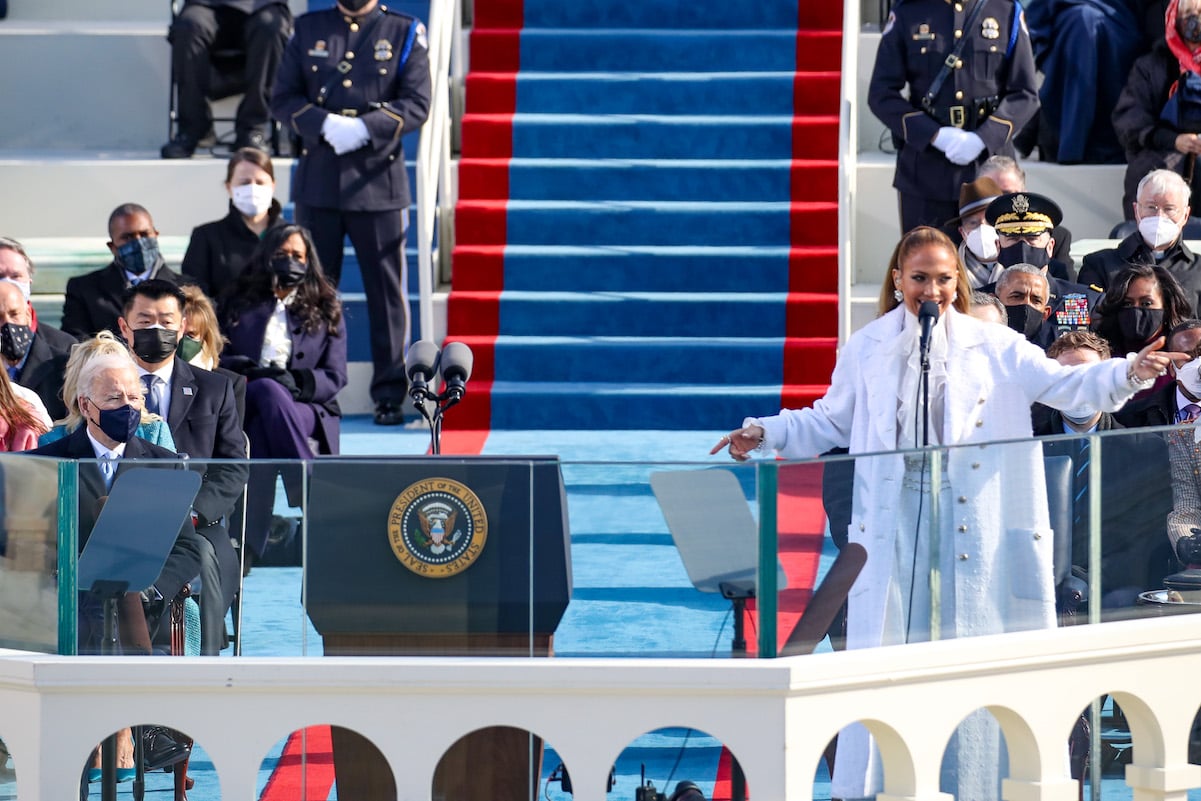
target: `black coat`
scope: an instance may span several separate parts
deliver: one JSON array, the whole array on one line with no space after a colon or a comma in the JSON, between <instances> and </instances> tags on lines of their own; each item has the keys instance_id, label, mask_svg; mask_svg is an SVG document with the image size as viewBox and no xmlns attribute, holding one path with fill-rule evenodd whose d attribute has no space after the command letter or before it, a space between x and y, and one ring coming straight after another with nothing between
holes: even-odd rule
<instances>
[{"instance_id":1,"label":"black coat","mask_svg":"<svg viewBox=\"0 0 1201 801\"><path fill-rule=\"evenodd\" d=\"M173 599L184 585L197 576L200 570L200 548L196 531L188 520L181 529L174 547L154 585L167 600ZM78 483L79 546L81 550L89 537L99 515L98 500L107 496L103 475L93 460L79 464ZM39 448L26 452L31 455L55 457L61 459L95 460L95 452L87 435L86 426L81 426L69 435ZM171 460L165 467L180 468L184 465L177 454L134 436L127 442L123 458L118 462L116 476L120 477L124 471L134 466L127 460Z\"/></svg>"},{"instance_id":2,"label":"black coat","mask_svg":"<svg viewBox=\"0 0 1201 801\"><path fill-rule=\"evenodd\" d=\"M367 14L352 32L344 15L335 9L312 11L296 18L294 34L285 49L278 71L271 101L272 115L299 135L303 144L292 184L292 198L297 204L348 211L380 211L407 208L411 201L401 136L422 126L429 112L431 85L425 26L414 18L387 9ZM371 137L367 145L339 157L320 132L329 112L363 120ZM349 48L357 56L345 61L348 70L343 74L337 68ZM323 105L317 101L323 87L329 86ZM367 33L370 41L358 41Z\"/></svg>"},{"instance_id":3,"label":"black coat","mask_svg":"<svg viewBox=\"0 0 1201 801\"><path fill-rule=\"evenodd\" d=\"M1103 592L1124 588L1136 588L1142 591L1159 588L1163 574L1161 565L1168 541L1166 522L1173 503L1171 478L1166 444L1160 436L1149 434L1126 434L1101 439L1101 551L1101 583ZM1088 567L1089 536L1086 492L1080 499L1072 539L1072 564L1082 567ZM1036 436L1064 435L1062 414L1054 409L1036 403L1032 409L1033 431ZM1044 454L1048 456L1067 455L1073 459L1074 473L1085 466L1078 441L1043 442ZM1103 413L1097 427L1100 432L1125 428L1111 415ZM1081 473L1080 488L1085 487L1086 473Z\"/></svg>"},{"instance_id":4,"label":"black coat","mask_svg":"<svg viewBox=\"0 0 1201 801\"><path fill-rule=\"evenodd\" d=\"M122 268L114 262L101 269L69 279L66 286L61 330L78 339L88 338L103 330L108 330L120 337L117 321L123 312L122 300L129 283ZM151 272L151 277L169 281L176 284L181 283L180 275L170 269L161 260Z\"/></svg>"},{"instance_id":5,"label":"black coat","mask_svg":"<svg viewBox=\"0 0 1201 801\"><path fill-rule=\"evenodd\" d=\"M220 566L225 606L230 603L238 587L239 561L231 545L228 531L221 521L231 511L246 485L248 474L245 445L236 408L232 384L225 376L193 367L177 357L174 362L167 422L178 452L188 454L193 468L202 472L203 482L192 506L198 518L197 531L212 543ZM237 459L243 462L234 464L205 464L206 459Z\"/></svg>"},{"instance_id":6,"label":"black coat","mask_svg":"<svg viewBox=\"0 0 1201 801\"><path fill-rule=\"evenodd\" d=\"M1012 140L1038 109L1037 81L1029 37L1011 0L983 0L985 6L970 30L963 30L973 4L952 4L943 0L911 0L896 5L890 14L879 45L868 93L868 105L901 144L893 186L903 193L952 202L958 195L961 184L973 180L977 166L992 155L1015 156ZM940 128L948 124L949 109L965 105L968 119L964 127L977 133L986 145L974 163L962 166L953 164L931 143ZM920 104L957 40L953 32L961 29L968 38L960 57L963 67L951 70L935 101L935 117L924 112ZM995 102L996 109L981 121L971 114L981 102ZM1014 45L1010 53L1008 43L1015 26Z\"/></svg>"},{"instance_id":7,"label":"black coat","mask_svg":"<svg viewBox=\"0 0 1201 801\"><path fill-rule=\"evenodd\" d=\"M1080 282L1095 285L1107 289L1114 277L1122 268L1133 264L1151 266L1156 264L1155 258L1139 233L1135 232L1121 241L1116 247L1093 252L1084 257L1079 277ZM1167 250L1159 265L1165 268L1182 286L1194 312L1201 310L1201 262L1182 240Z\"/></svg>"},{"instance_id":8,"label":"black coat","mask_svg":"<svg viewBox=\"0 0 1201 801\"><path fill-rule=\"evenodd\" d=\"M211 298L217 299L224 291L235 283L262 238L247 226L240 212L231 203L228 215L220 220L200 225L193 229L181 266L181 274L198 286ZM280 216L280 205L274 200L268 218L268 229L285 223Z\"/></svg>"},{"instance_id":9,"label":"black coat","mask_svg":"<svg viewBox=\"0 0 1201 801\"><path fill-rule=\"evenodd\" d=\"M1124 186L1123 213L1126 219L1133 219L1133 208L1138 182L1153 169L1165 168L1186 175L1189 158L1175 150L1175 139L1181 131L1160 118L1172 87L1180 75L1179 63L1161 38L1150 52L1135 60L1112 115L1113 126L1126 153L1127 167ZM1194 197L1201 182L1201 169L1194 169L1192 186Z\"/></svg>"},{"instance_id":10,"label":"black coat","mask_svg":"<svg viewBox=\"0 0 1201 801\"><path fill-rule=\"evenodd\" d=\"M43 402L52 420L60 420L66 417L66 407L61 396L66 363L71 349L77 342L75 338L48 324L39 322L37 330L29 349L25 362L17 376L15 382L35 392Z\"/></svg>"}]
</instances>

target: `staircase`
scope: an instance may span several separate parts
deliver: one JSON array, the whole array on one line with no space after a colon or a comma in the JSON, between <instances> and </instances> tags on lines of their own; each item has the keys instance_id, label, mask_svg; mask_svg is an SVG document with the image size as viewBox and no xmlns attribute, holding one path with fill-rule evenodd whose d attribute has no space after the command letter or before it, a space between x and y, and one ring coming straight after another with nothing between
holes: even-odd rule
<instances>
[{"instance_id":1,"label":"staircase","mask_svg":"<svg viewBox=\"0 0 1201 801\"><path fill-rule=\"evenodd\" d=\"M736 9L723 0L622 2L617 0L494 0L476 5L463 127L453 286L448 305L448 336L471 344L477 361L471 392L453 421L455 428L721 429L735 424L748 412L806 405L822 394L832 369L837 327L837 161L841 6L792 0L771 0Z\"/></svg>"}]
</instances>

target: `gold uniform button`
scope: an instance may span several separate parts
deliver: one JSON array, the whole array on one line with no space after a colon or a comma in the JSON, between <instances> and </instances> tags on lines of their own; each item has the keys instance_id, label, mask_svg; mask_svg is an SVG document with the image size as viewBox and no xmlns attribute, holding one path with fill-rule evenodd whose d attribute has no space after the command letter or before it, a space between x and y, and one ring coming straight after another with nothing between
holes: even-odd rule
<instances>
[{"instance_id":1,"label":"gold uniform button","mask_svg":"<svg viewBox=\"0 0 1201 801\"><path fill-rule=\"evenodd\" d=\"M984 423L985 422L981 419L982 420L977 420L975 424L977 428L978 427L983 427Z\"/></svg>"},{"instance_id":2,"label":"gold uniform button","mask_svg":"<svg viewBox=\"0 0 1201 801\"><path fill-rule=\"evenodd\" d=\"M957 39L962 37L962 31L957 29L954 33L954 37Z\"/></svg>"},{"instance_id":3,"label":"gold uniform button","mask_svg":"<svg viewBox=\"0 0 1201 801\"><path fill-rule=\"evenodd\" d=\"M388 160L391 161L395 161L396 157L395 155L390 155Z\"/></svg>"},{"instance_id":4,"label":"gold uniform button","mask_svg":"<svg viewBox=\"0 0 1201 801\"><path fill-rule=\"evenodd\" d=\"M357 32L359 29L359 25L356 23L351 23L349 27L352 32Z\"/></svg>"},{"instance_id":5,"label":"gold uniform button","mask_svg":"<svg viewBox=\"0 0 1201 801\"><path fill-rule=\"evenodd\" d=\"M353 60L355 57L355 53L352 51L347 51L344 57L348 60Z\"/></svg>"},{"instance_id":6,"label":"gold uniform button","mask_svg":"<svg viewBox=\"0 0 1201 801\"><path fill-rule=\"evenodd\" d=\"M861 523L860 522L859 528L860 532L865 531L865 524Z\"/></svg>"},{"instance_id":7,"label":"gold uniform button","mask_svg":"<svg viewBox=\"0 0 1201 801\"><path fill-rule=\"evenodd\" d=\"M1041 540L1042 536L1041 533L1035 532L1033 535L1033 539L1037 541Z\"/></svg>"},{"instance_id":8,"label":"gold uniform button","mask_svg":"<svg viewBox=\"0 0 1201 801\"><path fill-rule=\"evenodd\" d=\"M312 65L311 70L314 73L318 71L318 67L316 65Z\"/></svg>"},{"instance_id":9,"label":"gold uniform button","mask_svg":"<svg viewBox=\"0 0 1201 801\"><path fill-rule=\"evenodd\" d=\"M927 52L927 48L926 47L922 47L920 51L923 55L924 54Z\"/></svg>"},{"instance_id":10,"label":"gold uniform button","mask_svg":"<svg viewBox=\"0 0 1201 801\"><path fill-rule=\"evenodd\" d=\"M980 404L984 404L986 399L982 397L978 399L977 403Z\"/></svg>"},{"instance_id":11,"label":"gold uniform button","mask_svg":"<svg viewBox=\"0 0 1201 801\"><path fill-rule=\"evenodd\" d=\"M969 528L965 525L960 525L957 530L961 533L966 533L968 529Z\"/></svg>"},{"instance_id":12,"label":"gold uniform button","mask_svg":"<svg viewBox=\"0 0 1201 801\"><path fill-rule=\"evenodd\" d=\"M961 91L957 91L955 95L956 99L962 99L963 97L963 92Z\"/></svg>"},{"instance_id":13,"label":"gold uniform button","mask_svg":"<svg viewBox=\"0 0 1201 801\"><path fill-rule=\"evenodd\" d=\"M975 462L971 464L971 468L974 469L979 469L981 465L979 462Z\"/></svg>"},{"instance_id":14,"label":"gold uniform button","mask_svg":"<svg viewBox=\"0 0 1201 801\"><path fill-rule=\"evenodd\" d=\"M956 12L961 12L963 9L963 5L960 3L956 3L954 7Z\"/></svg>"},{"instance_id":15,"label":"gold uniform button","mask_svg":"<svg viewBox=\"0 0 1201 801\"><path fill-rule=\"evenodd\" d=\"M351 79L347 79L343 80L342 85L344 88L348 88L352 87L353 84Z\"/></svg>"},{"instance_id":16,"label":"gold uniform button","mask_svg":"<svg viewBox=\"0 0 1201 801\"><path fill-rule=\"evenodd\" d=\"M379 75L383 76L387 75L387 68L382 68L382 66L379 70Z\"/></svg>"},{"instance_id":17,"label":"gold uniform button","mask_svg":"<svg viewBox=\"0 0 1201 801\"><path fill-rule=\"evenodd\" d=\"M967 502L967 497L965 496L959 496L958 501L958 502L962 504L966 504Z\"/></svg>"},{"instance_id":18,"label":"gold uniform button","mask_svg":"<svg viewBox=\"0 0 1201 801\"><path fill-rule=\"evenodd\" d=\"M997 52L997 47L995 46L991 46L990 48L990 52Z\"/></svg>"},{"instance_id":19,"label":"gold uniform button","mask_svg":"<svg viewBox=\"0 0 1201 801\"><path fill-rule=\"evenodd\" d=\"M967 561L969 558L969 554L965 553L960 553L957 558L961 561Z\"/></svg>"},{"instance_id":20,"label":"gold uniform button","mask_svg":"<svg viewBox=\"0 0 1201 801\"><path fill-rule=\"evenodd\" d=\"M957 69L961 69L963 65L962 59L958 59L955 64L955 68Z\"/></svg>"}]
</instances>

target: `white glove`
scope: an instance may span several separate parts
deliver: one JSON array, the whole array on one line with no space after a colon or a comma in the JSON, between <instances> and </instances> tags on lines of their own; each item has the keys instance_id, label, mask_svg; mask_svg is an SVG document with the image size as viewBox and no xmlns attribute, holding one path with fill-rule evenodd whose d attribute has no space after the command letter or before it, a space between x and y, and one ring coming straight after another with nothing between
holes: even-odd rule
<instances>
[{"instance_id":1,"label":"white glove","mask_svg":"<svg viewBox=\"0 0 1201 801\"><path fill-rule=\"evenodd\" d=\"M973 162L986 147L983 141L975 132L961 132L960 138L949 146L945 151L947 159L957 165L966 165Z\"/></svg>"},{"instance_id":2,"label":"white glove","mask_svg":"<svg viewBox=\"0 0 1201 801\"><path fill-rule=\"evenodd\" d=\"M951 146L958 141L963 133L959 128L949 126L945 126L940 128L932 143L934 147L943 152L946 153Z\"/></svg>"},{"instance_id":3,"label":"white glove","mask_svg":"<svg viewBox=\"0 0 1201 801\"><path fill-rule=\"evenodd\" d=\"M359 149L370 141L370 135L364 122L357 118L352 118L334 114L329 114L322 125L322 136L333 148L337 156Z\"/></svg>"}]
</instances>

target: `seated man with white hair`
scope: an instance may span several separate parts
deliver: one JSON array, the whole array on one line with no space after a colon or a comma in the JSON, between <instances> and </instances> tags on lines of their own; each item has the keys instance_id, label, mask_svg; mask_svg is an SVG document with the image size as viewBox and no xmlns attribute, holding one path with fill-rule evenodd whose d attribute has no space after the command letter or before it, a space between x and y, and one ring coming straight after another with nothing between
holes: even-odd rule
<instances>
[{"instance_id":1,"label":"seated man with white hair","mask_svg":"<svg viewBox=\"0 0 1201 801\"><path fill-rule=\"evenodd\" d=\"M1183 227L1191 215L1189 186L1182 176L1170 170L1158 169L1150 172L1140 180L1133 208L1138 231L1128 236L1113 248L1097 251L1084 257L1078 281L1106 289L1121 269L1132 264L1164 267L1181 285L1194 308L1201 304L1201 263L1183 240Z\"/></svg>"},{"instance_id":2,"label":"seated man with white hair","mask_svg":"<svg viewBox=\"0 0 1201 801\"><path fill-rule=\"evenodd\" d=\"M106 498L113 483L125 471L125 459L166 459L175 463L171 467L183 467L176 454L133 435L141 419L143 389L133 359L125 353L100 355L83 366L78 383L78 407L86 423L65 437L28 452L33 455L82 460L78 467L78 512L80 549L84 546L98 518L102 499ZM149 629L159 622L162 610L201 569L201 541L189 519L181 529L164 567L151 588L138 588L127 594L120 607L121 643L125 653L147 654L151 652ZM80 626L80 652L98 652L103 620L89 613L88 604L81 603ZM149 599L148 611L143 611L142 595Z\"/></svg>"}]
</instances>

